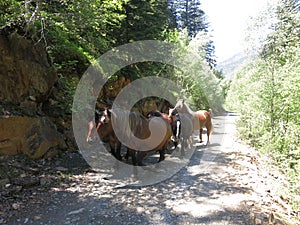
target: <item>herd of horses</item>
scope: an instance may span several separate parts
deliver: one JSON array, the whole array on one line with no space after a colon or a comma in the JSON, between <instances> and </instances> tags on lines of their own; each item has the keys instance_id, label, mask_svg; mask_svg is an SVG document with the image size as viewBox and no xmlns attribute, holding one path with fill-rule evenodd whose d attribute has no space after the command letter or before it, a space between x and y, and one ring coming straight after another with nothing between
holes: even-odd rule
<instances>
[{"instance_id":1,"label":"herd of horses","mask_svg":"<svg viewBox=\"0 0 300 225\"><path fill-rule=\"evenodd\" d=\"M109 144L112 155L119 160L122 160L121 149L122 145L127 146L127 151L125 157L126 161L131 156L133 165L143 166L143 160L149 151L160 153L159 162L165 159L165 153L171 141L174 144L175 150L180 143L181 147L181 155L184 155L184 149L190 145L193 139L192 135L195 130L199 130L199 141L202 142L203 127L206 127L207 133L207 145L210 140L210 136L213 131L213 127L211 117L211 110L206 110L192 111L183 99L177 102L174 108L170 108L168 114L156 110L148 112L147 117L138 112L133 112L121 109L116 109L110 110L106 108L97 119L97 123L95 127L95 131L102 141ZM165 132L160 137L160 141L154 147L153 145L154 139L148 138L158 132L154 132L151 134L150 124L154 127L165 126ZM89 129L87 137L87 142L91 141L92 133L91 129L93 125L89 123ZM144 142L135 142L135 137ZM118 126L117 133L114 127L114 123ZM125 140L127 140L125 144L120 140Z\"/></svg>"}]
</instances>

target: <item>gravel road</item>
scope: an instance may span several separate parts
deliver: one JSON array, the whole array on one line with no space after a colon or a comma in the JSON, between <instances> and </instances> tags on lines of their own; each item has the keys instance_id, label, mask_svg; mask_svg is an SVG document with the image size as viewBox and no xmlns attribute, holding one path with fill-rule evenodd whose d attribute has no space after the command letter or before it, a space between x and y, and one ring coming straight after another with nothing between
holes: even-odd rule
<instances>
[{"instance_id":1,"label":"gravel road","mask_svg":"<svg viewBox=\"0 0 300 225\"><path fill-rule=\"evenodd\" d=\"M166 179L157 183L144 186L128 185L120 179L113 179L103 172L99 173L91 171L85 173L71 174L57 185L45 191L32 191L30 196L25 200L18 200L13 207L13 214L1 222L5 224L81 224L85 225L90 224L157 224L161 225L166 224L206 224L210 225L219 224L241 225L252 224L283 224L278 215L289 217L289 208L283 201L276 197L277 193L271 185L280 183L277 176L259 167L259 157L256 151L241 144L234 135L236 115L232 114L213 117L214 131L211 140L211 144L207 147L202 144L197 144L189 162L177 172ZM167 155L166 160L171 159L172 155Z\"/></svg>"}]
</instances>

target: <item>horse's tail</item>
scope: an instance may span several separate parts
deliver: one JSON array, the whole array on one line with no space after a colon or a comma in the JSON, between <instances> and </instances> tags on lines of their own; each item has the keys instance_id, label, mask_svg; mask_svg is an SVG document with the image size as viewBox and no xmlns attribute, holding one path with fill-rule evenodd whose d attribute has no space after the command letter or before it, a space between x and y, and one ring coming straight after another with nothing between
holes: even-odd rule
<instances>
[{"instance_id":1,"label":"horse's tail","mask_svg":"<svg viewBox=\"0 0 300 225\"><path fill-rule=\"evenodd\" d=\"M208 122L210 123L210 127L209 134L212 134L214 129L213 125L211 120Z\"/></svg>"},{"instance_id":2,"label":"horse's tail","mask_svg":"<svg viewBox=\"0 0 300 225\"><path fill-rule=\"evenodd\" d=\"M211 118L212 118L213 114L212 109L208 109L207 112L209 113L209 117L207 123L207 127L209 127L208 132L209 132L209 136L213 131L214 129Z\"/></svg>"}]
</instances>

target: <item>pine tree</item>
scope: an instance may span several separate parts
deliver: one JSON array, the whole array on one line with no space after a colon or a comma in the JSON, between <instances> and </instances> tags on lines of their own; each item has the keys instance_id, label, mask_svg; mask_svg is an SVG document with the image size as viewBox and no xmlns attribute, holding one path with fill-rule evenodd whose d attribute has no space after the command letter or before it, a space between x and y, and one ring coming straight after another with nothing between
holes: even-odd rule
<instances>
[{"instance_id":1,"label":"pine tree","mask_svg":"<svg viewBox=\"0 0 300 225\"><path fill-rule=\"evenodd\" d=\"M166 1L154 0L155 1L141 0L130 0L123 3L125 18L122 23L121 28L119 31L119 44L122 44L138 40L157 39L161 40L163 36L163 32L171 27L170 23L171 14Z\"/></svg>"},{"instance_id":2,"label":"pine tree","mask_svg":"<svg viewBox=\"0 0 300 225\"><path fill-rule=\"evenodd\" d=\"M175 18L176 24L179 31L186 29L190 38L194 37L200 32L208 32L209 25L206 20L205 12L201 8L201 4L199 0L170 0L169 5L172 11ZM216 66L216 60L214 55L215 51L215 48L212 41L208 41L206 48L206 60L212 69Z\"/></svg>"},{"instance_id":3,"label":"pine tree","mask_svg":"<svg viewBox=\"0 0 300 225\"><path fill-rule=\"evenodd\" d=\"M171 9L176 19L177 27L180 30L187 29L188 33L189 36L192 37L196 35L199 31L207 31L208 25L206 21L205 14L203 10L200 8L201 4L199 0L171 0L169 3Z\"/></svg>"}]
</instances>

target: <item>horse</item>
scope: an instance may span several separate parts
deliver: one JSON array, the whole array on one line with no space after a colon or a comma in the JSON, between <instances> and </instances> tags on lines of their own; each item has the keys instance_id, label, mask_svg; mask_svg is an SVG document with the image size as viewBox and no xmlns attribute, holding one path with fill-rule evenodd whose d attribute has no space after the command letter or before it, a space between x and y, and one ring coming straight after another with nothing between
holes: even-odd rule
<instances>
[{"instance_id":1,"label":"horse","mask_svg":"<svg viewBox=\"0 0 300 225\"><path fill-rule=\"evenodd\" d=\"M118 126L118 134L123 137L120 139L126 138L127 144L130 146L127 146L128 152L132 157L132 161L133 165L143 166L144 165L142 161L143 159L149 151L159 152L160 154L159 162L163 161L165 158L164 154L168 144L168 140L170 139L172 131L170 125L168 121L162 117L158 118L154 117L147 118L138 112L129 112L124 110L118 109L113 109L112 112L112 118ZM162 124L165 125L166 131L161 142L157 146L153 147L152 141L156 141L148 138L152 135L149 126L151 122L153 127L161 127ZM138 142L131 141L137 138L143 142L136 141Z\"/></svg>"},{"instance_id":2,"label":"horse","mask_svg":"<svg viewBox=\"0 0 300 225\"><path fill-rule=\"evenodd\" d=\"M181 130L181 123L179 115L174 113L175 114L170 115L163 113L157 112L159 113L165 118L167 118L171 126L172 130L172 137L171 139L174 145L175 149L177 148L179 142Z\"/></svg>"},{"instance_id":3,"label":"horse","mask_svg":"<svg viewBox=\"0 0 300 225\"><path fill-rule=\"evenodd\" d=\"M213 125L211 119L211 115L212 111L211 109L207 110L200 110L195 112L190 109L188 105L183 101L185 100L179 100L176 104L174 108L170 110L172 111L176 109L179 113L185 113L191 116L193 124L193 131L200 129L199 130L199 140L201 144L203 142L202 138L203 128L205 126L207 130L207 141L206 145L208 145L210 142L210 135L212 134L213 130Z\"/></svg>"},{"instance_id":4,"label":"horse","mask_svg":"<svg viewBox=\"0 0 300 225\"><path fill-rule=\"evenodd\" d=\"M111 152L118 160L122 160L121 151L121 143L117 137L113 129L111 118L111 113L106 107L105 109L101 117L100 116L99 122L97 126L97 132L101 140L105 142L108 142L109 146L110 146Z\"/></svg>"},{"instance_id":5,"label":"horse","mask_svg":"<svg viewBox=\"0 0 300 225\"><path fill-rule=\"evenodd\" d=\"M99 123L99 116L100 116L96 111L95 114L95 121L93 117L88 123L88 133L86 138L86 142L92 142L96 139L97 135L97 127Z\"/></svg>"},{"instance_id":6,"label":"horse","mask_svg":"<svg viewBox=\"0 0 300 225\"><path fill-rule=\"evenodd\" d=\"M177 146L179 141L180 129L180 121L179 117L174 118L169 116L168 114L160 112L161 111L156 110L152 110L147 113L147 118L155 117L159 117L163 118L167 121L168 121L171 127L172 131L172 136L170 141L172 142L175 148L175 150Z\"/></svg>"},{"instance_id":7,"label":"horse","mask_svg":"<svg viewBox=\"0 0 300 225\"><path fill-rule=\"evenodd\" d=\"M159 110L152 110L147 113L147 118L150 118L154 116L157 117L161 117L165 119L166 120L171 124L172 120L170 118L168 114L160 112Z\"/></svg>"},{"instance_id":8,"label":"horse","mask_svg":"<svg viewBox=\"0 0 300 225\"><path fill-rule=\"evenodd\" d=\"M177 143L181 141L181 155L184 155L184 148L187 147L192 137L193 131L193 127L192 118L189 114L183 113L181 113L179 114L176 109L169 109L169 118L171 118L173 124L177 126L174 126L173 134L173 136L175 132L175 137L177 141Z\"/></svg>"}]
</instances>

